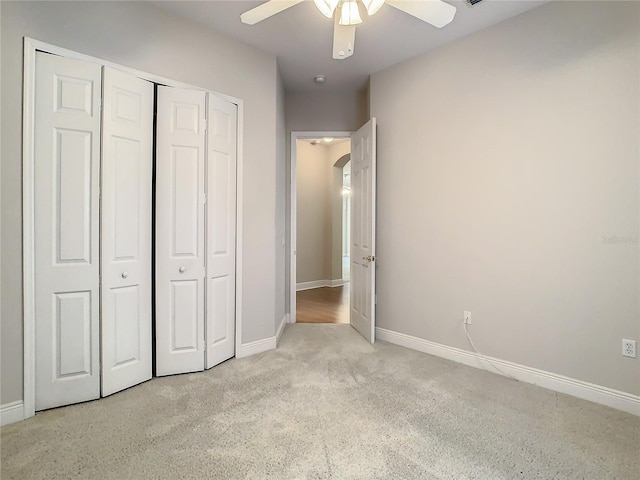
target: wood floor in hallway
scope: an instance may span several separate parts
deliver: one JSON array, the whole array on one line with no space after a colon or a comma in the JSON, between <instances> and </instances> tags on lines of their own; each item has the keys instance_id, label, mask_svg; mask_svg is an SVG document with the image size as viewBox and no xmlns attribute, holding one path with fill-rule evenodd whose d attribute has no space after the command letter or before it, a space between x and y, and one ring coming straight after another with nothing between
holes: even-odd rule
<instances>
[{"instance_id":1,"label":"wood floor in hallway","mask_svg":"<svg viewBox=\"0 0 640 480\"><path fill-rule=\"evenodd\" d=\"M324 287L296 292L297 309L296 307L296 322L301 323L349 323L349 284L338 287Z\"/></svg>"}]
</instances>

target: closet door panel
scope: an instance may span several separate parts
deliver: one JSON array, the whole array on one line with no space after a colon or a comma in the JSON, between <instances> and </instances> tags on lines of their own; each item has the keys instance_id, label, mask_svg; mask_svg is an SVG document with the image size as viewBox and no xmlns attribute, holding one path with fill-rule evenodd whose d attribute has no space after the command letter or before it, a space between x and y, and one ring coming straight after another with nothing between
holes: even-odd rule
<instances>
[{"instance_id":1,"label":"closet door panel","mask_svg":"<svg viewBox=\"0 0 640 480\"><path fill-rule=\"evenodd\" d=\"M171 352L197 352L198 348L198 341L202 336L199 331L199 324L195 321L188 321L188 319L197 319L200 307L198 303L202 298L200 291L201 286L198 280L171 281L170 313L171 317L170 321L171 333Z\"/></svg>"},{"instance_id":2,"label":"closet door panel","mask_svg":"<svg viewBox=\"0 0 640 480\"><path fill-rule=\"evenodd\" d=\"M208 94L207 169L207 314L206 326L207 350L206 355L207 369L235 355L235 310L236 232L236 174L237 152L237 106L212 94Z\"/></svg>"},{"instance_id":3,"label":"closet door panel","mask_svg":"<svg viewBox=\"0 0 640 480\"><path fill-rule=\"evenodd\" d=\"M204 294L205 266L205 92L192 90L158 86L157 114L156 171L156 375L165 375L203 370L205 361L204 322L205 300Z\"/></svg>"},{"instance_id":4,"label":"closet door panel","mask_svg":"<svg viewBox=\"0 0 640 480\"><path fill-rule=\"evenodd\" d=\"M102 395L106 396L150 379L152 374L151 341L151 294L152 198L153 84L129 74L105 67L103 75L102 194L101 236L102 279L101 294L102 316Z\"/></svg>"},{"instance_id":5,"label":"closet door panel","mask_svg":"<svg viewBox=\"0 0 640 480\"><path fill-rule=\"evenodd\" d=\"M35 291L35 408L41 410L98 398L100 393L99 336L99 191L101 68L97 65L38 52L36 56L35 139L35 257L34 261Z\"/></svg>"}]
</instances>

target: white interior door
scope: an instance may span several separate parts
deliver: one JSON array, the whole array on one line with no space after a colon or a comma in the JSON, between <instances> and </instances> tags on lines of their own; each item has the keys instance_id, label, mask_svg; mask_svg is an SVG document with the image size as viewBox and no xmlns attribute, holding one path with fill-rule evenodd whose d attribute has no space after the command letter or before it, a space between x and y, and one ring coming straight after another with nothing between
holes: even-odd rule
<instances>
[{"instance_id":1,"label":"white interior door","mask_svg":"<svg viewBox=\"0 0 640 480\"><path fill-rule=\"evenodd\" d=\"M35 409L40 410L97 398L100 394L99 335L99 203L101 70L99 65L38 52L36 56L35 135L35 260Z\"/></svg>"},{"instance_id":2,"label":"white interior door","mask_svg":"<svg viewBox=\"0 0 640 480\"><path fill-rule=\"evenodd\" d=\"M351 189L352 193L351 216L351 281L350 324L368 340L373 343L375 339L375 217L376 195L376 119L374 117L352 136L351 143L352 147L351 160Z\"/></svg>"},{"instance_id":3,"label":"white interior door","mask_svg":"<svg viewBox=\"0 0 640 480\"><path fill-rule=\"evenodd\" d=\"M102 168L101 221L101 265L102 396L106 396L152 378L151 343L151 256L153 104L154 84L105 66L103 74Z\"/></svg>"},{"instance_id":4,"label":"white interior door","mask_svg":"<svg viewBox=\"0 0 640 480\"><path fill-rule=\"evenodd\" d=\"M204 316L205 251L204 247L205 231L204 198L205 176L205 93L200 91L159 86L157 101L156 182L156 375L165 375L203 370L205 365Z\"/></svg>"},{"instance_id":5,"label":"white interior door","mask_svg":"<svg viewBox=\"0 0 640 480\"><path fill-rule=\"evenodd\" d=\"M235 352L235 282L236 202L237 106L213 94L208 94L207 131L207 237L206 248L207 252L206 343L206 368L210 368L234 356Z\"/></svg>"}]
</instances>

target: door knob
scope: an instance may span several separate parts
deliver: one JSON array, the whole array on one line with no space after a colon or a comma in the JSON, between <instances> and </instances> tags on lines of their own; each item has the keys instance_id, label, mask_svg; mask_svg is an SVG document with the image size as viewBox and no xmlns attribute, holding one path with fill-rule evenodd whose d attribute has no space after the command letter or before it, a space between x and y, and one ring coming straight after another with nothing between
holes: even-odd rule
<instances>
[{"instance_id":1,"label":"door knob","mask_svg":"<svg viewBox=\"0 0 640 480\"><path fill-rule=\"evenodd\" d=\"M121 276L124 280L125 279L128 277L128 272L124 271L125 272L122 272Z\"/></svg>"},{"instance_id":2,"label":"door knob","mask_svg":"<svg viewBox=\"0 0 640 480\"><path fill-rule=\"evenodd\" d=\"M179 268L179 272L182 273L184 273L186 269L184 266L180 266Z\"/></svg>"},{"instance_id":3,"label":"door knob","mask_svg":"<svg viewBox=\"0 0 640 480\"><path fill-rule=\"evenodd\" d=\"M363 257L363 260L370 262L376 261L375 260L375 256L370 255L368 256Z\"/></svg>"}]
</instances>

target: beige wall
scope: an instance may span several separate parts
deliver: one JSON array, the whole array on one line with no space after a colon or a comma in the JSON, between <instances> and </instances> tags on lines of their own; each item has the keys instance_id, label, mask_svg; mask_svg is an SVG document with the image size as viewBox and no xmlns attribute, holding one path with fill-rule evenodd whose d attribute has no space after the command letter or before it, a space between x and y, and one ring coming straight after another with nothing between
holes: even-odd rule
<instances>
[{"instance_id":1,"label":"beige wall","mask_svg":"<svg viewBox=\"0 0 640 480\"><path fill-rule=\"evenodd\" d=\"M366 91L358 92L324 92L320 86L319 91L312 93L306 93L286 92L286 120L288 132L295 131L355 131L368 120L368 97Z\"/></svg>"},{"instance_id":2,"label":"beige wall","mask_svg":"<svg viewBox=\"0 0 640 480\"><path fill-rule=\"evenodd\" d=\"M554 2L420 57L371 76L371 115L378 118L378 326L446 345L471 350L461 324L463 309L473 312L471 331L476 345L487 355L640 395L640 360L621 357L621 338L640 339L639 150L640 61L639 4L634 2Z\"/></svg>"},{"instance_id":3,"label":"beige wall","mask_svg":"<svg viewBox=\"0 0 640 480\"><path fill-rule=\"evenodd\" d=\"M297 185L296 196L297 219L296 240L296 280L297 284L327 279L327 246L331 222L331 212L329 202L330 173L328 152L329 148L321 144L313 145L308 142L298 140L297 145L297 153L296 176Z\"/></svg>"},{"instance_id":4,"label":"beige wall","mask_svg":"<svg viewBox=\"0 0 640 480\"><path fill-rule=\"evenodd\" d=\"M277 66L275 57L213 33L201 27L169 15L145 2L13 2L1 1L2 87L1 95L2 137L2 220L2 288L1 325L2 329L1 404L22 399L22 343L21 150L22 38L26 36L123 65L241 98L245 101L244 119L243 244L243 343L274 336L276 286L275 256L276 180L276 96Z\"/></svg>"}]
</instances>

